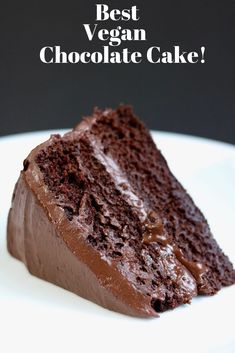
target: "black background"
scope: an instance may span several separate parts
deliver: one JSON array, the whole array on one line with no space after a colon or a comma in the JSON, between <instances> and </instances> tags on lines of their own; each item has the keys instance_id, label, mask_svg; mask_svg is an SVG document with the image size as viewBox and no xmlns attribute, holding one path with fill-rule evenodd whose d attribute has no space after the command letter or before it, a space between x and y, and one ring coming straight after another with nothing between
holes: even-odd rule
<instances>
[{"instance_id":1,"label":"black background","mask_svg":"<svg viewBox=\"0 0 235 353\"><path fill-rule=\"evenodd\" d=\"M143 52L152 45L161 46L164 50L171 49L173 45L180 45L183 50L199 50L202 45L206 46L205 64L162 64L154 65L149 63L121 65L103 64L57 64L47 65L40 62L39 55L40 49L45 46L60 45L62 50L71 51L92 51L101 50L103 43L97 41L89 42L81 24L95 22L95 1L78 0L61 2L49 1L45 4L41 1L9 1L4 6L1 1L0 25L0 135L4 134L44 129L71 127L83 116L91 113L93 106L106 107L115 107L121 102L132 104L136 112L150 128L198 135L235 143L235 71L234 67L235 53L234 29L235 9L234 1L128 1L99 1L110 5L110 8L127 8L137 4L141 20L135 23L123 22L98 23L100 27L115 27L119 24L125 27L145 28L147 32L147 42L124 43L124 47Z\"/></svg>"}]
</instances>

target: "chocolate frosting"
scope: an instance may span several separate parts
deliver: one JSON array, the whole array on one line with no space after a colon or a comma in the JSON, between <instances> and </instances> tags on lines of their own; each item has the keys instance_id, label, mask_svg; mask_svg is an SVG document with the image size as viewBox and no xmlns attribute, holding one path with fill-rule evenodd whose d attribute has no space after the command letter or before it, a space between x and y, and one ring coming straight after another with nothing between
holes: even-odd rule
<instances>
[{"instance_id":1,"label":"chocolate frosting","mask_svg":"<svg viewBox=\"0 0 235 353\"><path fill-rule=\"evenodd\" d=\"M178 279L181 274L181 278L186 275L181 273L183 272L179 270L181 266L177 262L177 261L186 268L191 275L195 278L196 282L200 284L205 290L209 289L208 285L203 278L206 274L207 270L206 266L200 262L190 261L186 259L181 249L175 244L173 244L164 228L163 224L160 218L157 218L154 222L152 217L152 222L145 222L144 225L145 231L143 235L143 242L146 244L151 244L156 242L160 244L164 248L168 250L172 255L174 255L177 260L174 269L178 274L177 279ZM196 294L196 291L194 287L192 294ZM189 281L189 289L193 286Z\"/></svg>"}]
</instances>

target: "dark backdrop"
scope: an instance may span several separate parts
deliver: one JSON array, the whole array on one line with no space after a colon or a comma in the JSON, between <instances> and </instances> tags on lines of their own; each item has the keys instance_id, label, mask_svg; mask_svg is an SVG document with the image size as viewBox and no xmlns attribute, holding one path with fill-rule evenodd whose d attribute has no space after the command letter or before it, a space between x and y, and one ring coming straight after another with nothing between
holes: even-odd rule
<instances>
[{"instance_id":1,"label":"dark backdrop","mask_svg":"<svg viewBox=\"0 0 235 353\"><path fill-rule=\"evenodd\" d=\"M139 6L141 19L135 26L145 28L147 32L147 43L125 44L136 50L147 48L152 45L159 45L166 49L178 44L184 49L196 50L203 44L206 48L206 64L160 65L145 64L135 65L100 65L86 64L47 65L40 62L39 53L41 47L59 45L68 51L99 50L102 44L96 42L92 44L87 40L82 23L94 23L95 15L95 1L82 0L70 1L47 1L46 5L41 1L27 1L0 2L0 135L43 129L69 127L75 124L82 115L90 114L93 106L114 107L121 102L132 103L136 112L150 128L198 135L235 143L235 76L234 61L235 53L234 28L235 8L233 0L215 1L155 1L98 1L108 4L112 7L125 8L135 5ZM131 26L127 21L122 26Z\"/></svg>"}]
</instances>

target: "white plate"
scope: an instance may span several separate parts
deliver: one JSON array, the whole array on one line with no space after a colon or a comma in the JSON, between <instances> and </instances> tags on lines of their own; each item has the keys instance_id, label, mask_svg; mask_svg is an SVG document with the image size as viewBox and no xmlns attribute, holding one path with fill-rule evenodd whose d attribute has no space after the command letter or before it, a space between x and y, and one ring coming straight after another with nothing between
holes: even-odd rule
<instances>
[{"instance_id":1,"label":"white plate","mask_svg":"<svg viewBox=\"0 0 235 353\"><path fill-rule=\"evenodd\" d=\"M43 131L0 138L0 327L0 352L74 352L148 352L208 352L235 352L234 320L235 314L235 286L225 288L213 297L205 297L195 298L190 306L186 305L165 313L158 319L137 319L118 314L104 309L69 292L30 275L22 263L11 257L6 250L6 220L13 188L19 174L23 160L34 146L48 138L51 131ZM153 132L154 139L166 157L172 170L193 197L208 219L213 232L220 245L229 256L233 263L235 262L235 146L199 138L169 133Z\"/></svg>"}]
</instances>

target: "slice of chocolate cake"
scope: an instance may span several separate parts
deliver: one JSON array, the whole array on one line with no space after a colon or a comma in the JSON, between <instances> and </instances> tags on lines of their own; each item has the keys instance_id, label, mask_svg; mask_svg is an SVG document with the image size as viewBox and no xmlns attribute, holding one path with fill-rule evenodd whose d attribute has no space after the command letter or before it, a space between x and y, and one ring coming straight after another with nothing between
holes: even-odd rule
<instances>
[{"instance_id":1,"label":"slice of chocolate cake","mask_svg":"<svg viewBox=\"0 0 235 353\"><path fill-rule=\"evenodd\" d=\"M130 107L120 106L116 111L109 109L103 111L96 109L92 117L87 117L72 131L62 136L54 135L49 140L35 148L24 162L24 166L14 192L8 223L8 249L11 254L25 263L32 274L63 287L107 308L123 313L136 316L155 316L160 312L191 301L193 297L199 294L213 295L223 286L235 283L235 273L229 260L223 253L216 242L203 215L183 188L170 171L164 158L155 145L144 125L134 116Z\"/></svg>"}]
</instances>

